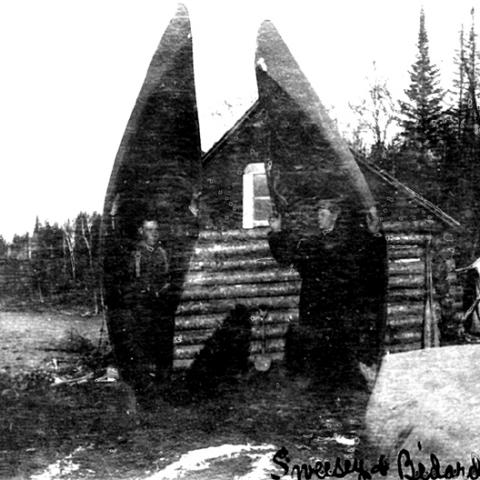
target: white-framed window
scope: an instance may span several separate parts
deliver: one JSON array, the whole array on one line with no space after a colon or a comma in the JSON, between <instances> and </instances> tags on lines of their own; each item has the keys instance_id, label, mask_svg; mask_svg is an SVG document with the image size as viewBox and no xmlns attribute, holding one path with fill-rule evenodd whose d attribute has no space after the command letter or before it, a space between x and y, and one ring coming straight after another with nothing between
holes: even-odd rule
<instances>
[{"instance_id":1,"label":"white-framed window","mask_svg":"<svg viewBox=\"0 0 480 480\"><path fill-rule=\"evenodd\" d=\"M252 228L260 226L268 226L268 220L271 213L271 201L268 189L264 163L251 163L246 166L243 176L243 228Z\"/></svg>"}]
</instances>

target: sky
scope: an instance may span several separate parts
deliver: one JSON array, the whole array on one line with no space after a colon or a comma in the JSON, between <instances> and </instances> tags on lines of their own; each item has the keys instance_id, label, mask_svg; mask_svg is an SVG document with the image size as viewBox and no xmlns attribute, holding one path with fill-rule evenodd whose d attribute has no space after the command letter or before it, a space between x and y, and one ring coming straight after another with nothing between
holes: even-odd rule
<instances>
[{"instance_id":1,"label":"sky","mask_svg":"<svg viewBox=\"0 0 480 480\"><path fill-rule=\"evenodd\" d=\"M169 0L4 0L0 5L0 235L10 241L14 235L32 231L37 214L41 221L64 223L81 211L102 211L106 189L117 150L152 56L168 23L175 12L177 3ZM183 0L191 16L196 86L202 149L207 151L257 98L254 61L257 30L264 19L271 19L322 101L336 119L342 132L355 123L348 105L366 97L375 61L378 76L386 80L394 98L400 98L409 83L408 71L415 59L420 7L424 7L432 61L441 69L443 88L450 88L453 71L453 60L461 24L470 27L470 11L476 0L439 1L435 0L329 0Z\"/></svg>"}]
</instances>

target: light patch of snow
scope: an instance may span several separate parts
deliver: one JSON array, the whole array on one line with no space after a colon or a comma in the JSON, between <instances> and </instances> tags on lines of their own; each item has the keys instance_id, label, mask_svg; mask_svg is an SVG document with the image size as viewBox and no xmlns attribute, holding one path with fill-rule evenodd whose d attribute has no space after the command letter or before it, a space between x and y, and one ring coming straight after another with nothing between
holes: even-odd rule
<instances>
[{"instance_id":1,"label":"light patch of snow","mask_svg":"<svg viewBox=\"0 0 480 480\"><path fill-rule=\"evenodd\" d=\"M241 476L234 476L235 480L259 480L270 478L269 472L272 470L272 454L278 449L272 445L242 445L224 444L224 445L213 447L208 447L191 451L181 456L179 460L169 465L162 470L145 479L146 480L174 480L188 477L189 473L193 471L207 470L210 466L212 461L238 458L240 455L244 455L252 460L252 466L250 472Z\"/></svg>"},{"instance_id":2,"label":"light patch of snow","mask_svg":"<svg viewBox=\"0 0 480 480\"><path fill-rule=\"evenodd\" d=\"M247 452L247 456L252 459L252 466L250 472L240 477L235 477L235 480L262 480L271 479L271 475L273 466L272 461L273 455L271 455L279 449L273 447L273 450L266 452L253 454L255 453L248 454Z\"/></svg>"},{"instance_id":3,"label":"light patch of snow","mask_svg":"<svg viewBox=\"0 0 480 480\"><path fill-rule=\"evenodd\" d=\"M334 434L334 440L338 443L342 445L349 446L354 446L357 442L358 444L358 439L354 438L349 438L339 434Z\"/></svg>"},{"instance_id":4,"label":"light patch of snow","mask_svg":"<svg viewBox=\"0 0 480 480\"><path fill-rule=\"evenodd\" d=\"M52 480L69 475L75 471L79 470L80 466L72 461L74 455L86 449L82 446L78 447L71 453L62 459L58 460L46 467L46 469L41 473L36 475L32 475L31 480Z\"/></svg>"}]
</instances>

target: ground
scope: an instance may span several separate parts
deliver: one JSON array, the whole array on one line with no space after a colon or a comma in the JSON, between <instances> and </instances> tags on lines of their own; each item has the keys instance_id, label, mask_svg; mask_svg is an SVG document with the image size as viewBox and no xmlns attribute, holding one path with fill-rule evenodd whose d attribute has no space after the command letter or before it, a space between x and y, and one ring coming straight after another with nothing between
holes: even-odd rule
<instances>
[{"instance_id":1,"label":"ground","mask_svg":"<svg viewBox=\"0 0 480 480\"><path fill-rule=\"evenodd\" d=\"M186 388L181 373L177 372L174 381L149 403L137 404L131 388L121 382L101 384L90 379L80 384L55 384L55 379L77 377L89 371L95 372L94 358L84 355L89 347L98 345L102 321L101 317L85 317L64 313L36 313L0 312L0 331L2 338L0 354L0 412L0 478L24 479L80 478L143 479L160 471L158 478L184 478L171 464L176 461L188 462L187 452L208 447L239 449L264 449L271 458L276 450L284 446L290 451L292 462L299 463L338 456L351 456L360 435L368 394L349 385L342 385L333 392L328 383L319 378L314 382L302 377L289 375L281 364L274 364L268 372L258 372L253 369L227 386L221 387L214 398L201 397L193 398ZM239 478L242 472L248 472L252 457L238 455L216 462L217 478ZM187 478L214 478L211 473L203 476L198 471ZM268 472L282 473L269 459ZM339 441L339 432L346 438Z\"/></svg>"}]
</instances>

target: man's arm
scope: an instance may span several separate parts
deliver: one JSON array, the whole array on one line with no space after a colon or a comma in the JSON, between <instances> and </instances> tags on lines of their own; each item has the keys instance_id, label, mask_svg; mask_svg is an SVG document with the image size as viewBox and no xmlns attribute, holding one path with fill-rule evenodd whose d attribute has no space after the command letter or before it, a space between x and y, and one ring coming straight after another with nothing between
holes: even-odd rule
<instances>
[{"instance_id":1,"label":"man's arm","mask_svg":"<svg viewBox=\"0 0 480 480\"><path fill-rule=\"evenodd\" d=\"M293 264L295 259L295 242L291 234L282 230L281 223L281 217L272 215L269 219L271 230L268 234L268 241L272 255L281 265L288 266Z\"/></svg>"}]
</instances>

